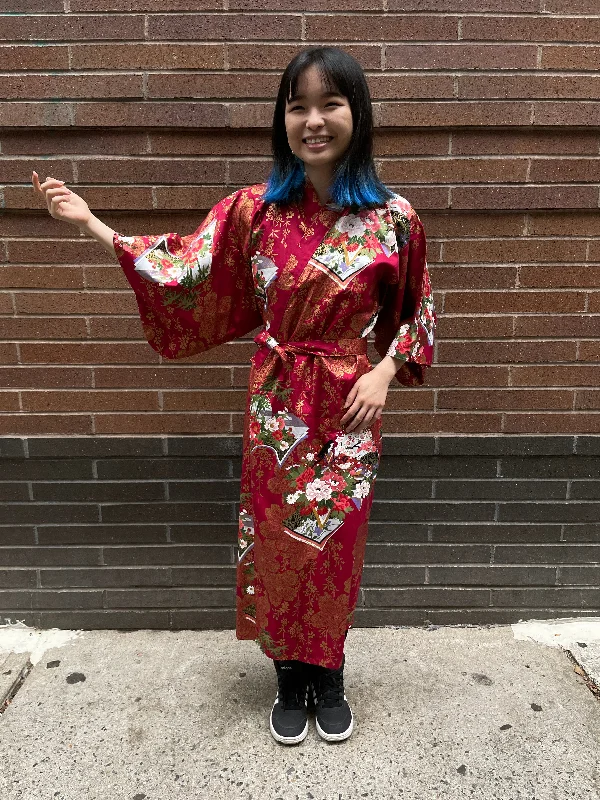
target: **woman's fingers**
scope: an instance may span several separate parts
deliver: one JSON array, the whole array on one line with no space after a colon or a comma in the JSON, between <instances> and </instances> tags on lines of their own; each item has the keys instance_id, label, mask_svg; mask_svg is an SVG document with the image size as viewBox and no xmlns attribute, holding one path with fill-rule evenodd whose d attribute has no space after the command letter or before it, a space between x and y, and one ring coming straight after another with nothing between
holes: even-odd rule
<instances>
[{"instance_id":1,"label":"woman's fingers","mask_svg":"<svg viewBox=\"0 0 600 800\"><path fill-rule=\"evenodd\" d=\"M365 417L370 410L368 407L364 406L357 411L348 427L346 429L347 432L351 432L358 426L362 423Z\"/></svg>"}]
</instances>

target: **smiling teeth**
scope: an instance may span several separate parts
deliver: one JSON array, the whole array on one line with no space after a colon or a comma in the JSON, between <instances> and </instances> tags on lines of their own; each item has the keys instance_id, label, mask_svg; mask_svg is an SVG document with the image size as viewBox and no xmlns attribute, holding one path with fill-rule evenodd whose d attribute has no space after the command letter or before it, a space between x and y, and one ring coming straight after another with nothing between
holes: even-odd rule
<instances>
[{"instance_id":1,"label":"smiling teeth","mask_svg":"<svg viewBox=\"0 0 600 800\"><path fill-rule=\"evenodd\" d=\"M316 143L326 142L330 140L332 138L330 137L317 137L315 138L308 138L305 140L307 144Z\"/></svg>"}]
</instances>

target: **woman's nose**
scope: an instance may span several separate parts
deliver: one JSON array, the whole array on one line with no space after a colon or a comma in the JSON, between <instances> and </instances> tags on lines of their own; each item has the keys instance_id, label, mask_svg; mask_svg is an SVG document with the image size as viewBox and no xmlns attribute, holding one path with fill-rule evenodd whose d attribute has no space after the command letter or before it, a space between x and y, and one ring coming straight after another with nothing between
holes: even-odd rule
<instances>
[{"instance_id":1,"label":"woman's nose","mask_svg":"<svg viewBox=\"0 0 600 800\"><path fill-rule=\"evenodd\" d=\"M321 113L316 109L314 109L309 112L309 114L306 125L310 128L314 128L321 127L324 123L323 117Z\"/></svg>"}]
</instances>

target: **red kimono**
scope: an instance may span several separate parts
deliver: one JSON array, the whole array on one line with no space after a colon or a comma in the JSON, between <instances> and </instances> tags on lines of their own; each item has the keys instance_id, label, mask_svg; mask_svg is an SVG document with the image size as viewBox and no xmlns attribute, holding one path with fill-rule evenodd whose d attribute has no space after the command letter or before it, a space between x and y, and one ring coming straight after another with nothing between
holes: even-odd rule
<instances>
[{"instance_id":1,"label":"red kimono","mask_svg":"<svg viewBox=\"0 0 600 800\"><path fill-rule=\"evenodd\" d=\"M397 379L402 385L419 386L432 359L435 318L422 223L408 202L398 195L379 209L353 213L332 203L321 205L312 183L306 179L303 202L280 209L261 200L265 184L240 189L217 203L195 233L136 236L113 235L116 255L136 295L145 335L152 347L168 359L184 358L244 335L260 326L252 361L244 427L237 574L237 638L256 640L269 658L295 659L336 669L341 665L346 631L351 625L358 595L375 478L381 454L380 419L362 433L345 433L340 424L345 398L358 377L372 369L367 354L367 336L373 331L377 352L398 359Z\"/></svg>"}]
</instances>

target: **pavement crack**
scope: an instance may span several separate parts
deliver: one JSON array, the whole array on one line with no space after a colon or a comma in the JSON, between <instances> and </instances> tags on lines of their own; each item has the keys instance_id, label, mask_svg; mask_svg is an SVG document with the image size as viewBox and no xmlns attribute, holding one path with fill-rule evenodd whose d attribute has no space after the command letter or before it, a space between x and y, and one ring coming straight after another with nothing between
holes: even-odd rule
<instances>
[{"instance_id":1,"label":"pavement crack","mask_svg":"<svg viewBox=\"0 0 600 800\"><path fill-rule=\"evenodd\" d=\"M600 688L582 666L570 650L565 649L564 651L569 659L574 665L573 669L583 680L588 688L597 699L600 700Z\"/></svg>"},{"instance_id":2,"label":"pavement crack","mask_svg":"<svg viewBox=\"0 0 600 800\"><path fill-rule=\"evenodd\" d=\"M29 657L19 659L14 668L11 668L11 656L2 664L3 673L2 677L5 679L2 683L0 694L0 716L7 709L22 686L33 668L33 665Z\"/></svg>"}]
</instances>

